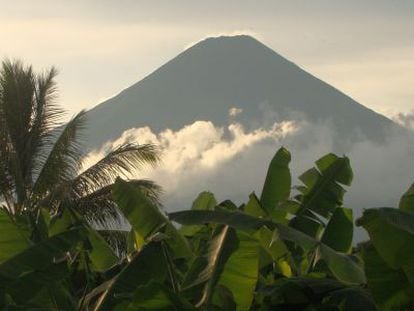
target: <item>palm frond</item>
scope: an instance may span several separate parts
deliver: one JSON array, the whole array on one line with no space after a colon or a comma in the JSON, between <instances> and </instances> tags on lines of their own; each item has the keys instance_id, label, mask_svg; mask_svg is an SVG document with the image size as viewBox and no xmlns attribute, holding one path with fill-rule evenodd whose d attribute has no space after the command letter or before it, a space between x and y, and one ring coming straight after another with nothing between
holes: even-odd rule
<instances>
[{"instance_id":1,"label":"palm frond","mask_svg":"<svg viewBox=\"0 0 414 311\"><path fill-rule=\"evenodd\" d=\"M146 165L155 165L159 160L157 148L150 144L143 145L125 144L110 152L97 163L80 173L83 155L79 138L85 119L85 111L81 112L64 126L62 122L64 112L55 102L57 91L55 80L58 71L54 68L37 75L30 66L25 66L22 62L5 60L0 67L0 203L14 213L19 214L28 206L33 213L40 206L47 206L56 213L67 206L76 205L79 211L92 223L106 225L123 221L111 196L110 186L119 175L127 176ZM154 203L159 204L160 189L154 182L145 181L133 181Z\"/></svg>"},{"instance_id":2,"label":"palm frond","mask_svg":"<svg viewBox=\"0 0 414 311\"><path fill-rule=\"evenodd\" d=\"M143 166L148 164L153 166L157 164L159 160L158 150L153 144L146 144L140 145L128 143L120 146L114 150L110 152L102 159L81 173L79 175L73 182L74 191L80 196L96 191L101 188L112 184L116 178L120 175L126 176L136 170L142 169Z\"/></svg>"},{"instance_id":3,"label":"palm frond","mask_svg":"<svg viewBox=\"0 0 414 311\"><path fill-rule=\"evenodd\" d=\"M27 197L28 191L33 185L33 175L37 175L45 156L43 151L46 145L52 146L52 140L48 138L53 127L59 124L63 111L53 104L56 93L55 77L58 72L53 68L41 75L36 75L30 66L25 67L20 61L12 62L7 60L2 63L0 78L0 107L1 131L0 153L2 164L3 178L8 178L8 184L3 187L10 189L15 188L18 201L22 204Z\"/></svg>"},{"instance_id":4,"label":"palm frond","mask_svg":"<svg viewBox=\"0 0 414 311\"><path fill-rule=\"evenodd\" d=\"M0 198L0 202L4 202L6 208L11 211L15 211L14 210L13 190L15 189L13 172L9 171L12 163L11 157L12 147L9 136L7 126L6 112L7 108L4 102L4 91L5 83L1 82L5 79L1 75L4 70L2 69L0 73Z\"/></svg>"},{"instance_id":5,"label":"palm frond","mask_svg":"<svg viewBox=\"0 0 414 311\"><path fill-rule=\"evenodd\" d=\"M119 258L125 258L127 254L127 242L129 231L125 230L101 230L97 229L98 233L102 236L112 249L117 254Z\"/></svg>"},{"instance_id":6,"label":"palm frond","mask_svg":"<svg viewBox=\"0 0 414 311\"><path fill-rule=\"evenodd\" d=\"M2 126L0 126L0 202L4 201L6 203L8 210L14 210L13 189L15 189L13 179L10 170L11 159L10 158L8 142L3 132ZM1 122L1 116L0 119Z\"/></svg>"},{"instance_id":7,"label":"palm frond","mask_svg":"<svg viewBox=\"0 0 414 311\"><path fill-rule=\"evenodd\" d=\"M57 139L57 130L62 124L62 119L65 115L64 110L55 104L55 100L57 96L57 88L54 80L57 74L57 70L53 67L51 69L43 74L36 77L36 87L35 91L36 105L32 122L33 123L30 131L32 139L31 140L31 149L35 155L35 161L33 169L33 175L38 176L46 160L49 153Z\"/></svg>"},{"instance_id":8,"label":"palm frond","mask_svg":"<svg viewBox=\"0 0 414 311\"><path fill-rule=\"evenodd\" d=\"M0 75L0 94L1 116L2 120L1 127L2 137L5 143L7 150L2 149L7 153L9 162L8 163L9 178L13 179L17 198L19 204L26 199L26 195L27 183L31 176L31 170L33 162L33 155L28 152L29 131L33 114L34 79L34 75L31 66L25 67L18 61L12 62L7 60L2 63Z\"/></svg>"},{"instance_id":9,"label":"palm frond","mask_svg":"<svg viewBox=\"0 0 414 311\"><path fill-rule=\"evenodd\" d=\"M91 194L88 194L73 201L73 206L89 223L98 225L107 228L113 226L117 227L125 225L126 223L118 208L113 200L111 190L112 192L112 184L99 189ZM154 182L149 180L130 180L127 182L141 190L143 194L159 207L162 207L159 199L162 192L162 188Z\"/></svg>"},{"instance_id":10,"label":"palm frond","mask_svg":"<svg viewBox=\"0 0 414 311\"><path fill-rule=\"evenodd\" d=\"M34 202L45 197L52 190L58 186L60 187L64 184L71 182L76 175L80 167L80 159L82 155L82 147L79 141L80 131L84 128L85 118L85 111L81 111L71 120L67 124L60 134L53 146L39 174L33 187L32 199Z\"/></svg>"}]
</instances>

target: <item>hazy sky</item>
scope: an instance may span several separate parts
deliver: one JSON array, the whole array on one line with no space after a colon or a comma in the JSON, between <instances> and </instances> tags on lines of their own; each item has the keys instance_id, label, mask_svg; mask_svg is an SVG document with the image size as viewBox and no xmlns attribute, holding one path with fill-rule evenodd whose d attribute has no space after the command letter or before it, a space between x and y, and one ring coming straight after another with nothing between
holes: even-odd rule
<instances>
[{"instance_id":1,"label":"hazy sky","mask_svg":"<svg viewBox=\"0 0 414 311\"><path fill-rule=\"evenodd\" d=\"M331 0L245 1L182 1L178 0L158 1L94 1L60 1L56 0L18 1L0 0L0 57L19 58L33 64L38 70L55 65L59 70L60 102L73 113L83 108L89 108L110 97L147 75L190 45L207 36L223 34L248 33L253 35L276 51L318 77L343 91L361 103L375 110L388 115L414 110L414 0L357 0L337 1Z\"/></svg>"}]
</instances>

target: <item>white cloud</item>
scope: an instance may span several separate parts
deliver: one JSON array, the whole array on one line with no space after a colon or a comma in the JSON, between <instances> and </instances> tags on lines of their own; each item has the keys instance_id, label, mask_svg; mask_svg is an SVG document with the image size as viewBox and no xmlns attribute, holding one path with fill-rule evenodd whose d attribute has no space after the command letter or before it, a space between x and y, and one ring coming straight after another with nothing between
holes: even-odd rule
<instances>
[{"instance_id":1,"label":"white cloud","mask_svg":"<svg viewBox=\"0 0 414 311\"><path fill-rule=\"evenodd\" d=\"M269 162L277 149L284 145L292 152L291 170L295 185L301 184L297 177L308 168L312 167L317 159L329 152L335 152L335 146L339 143L334 141L330 124L310 124L305 122L298 124L287 121L275 124L267 128L258 128L248 133L240 123L233 123L225 128L216 126L210 121L197 121L176 131L168 129L158 133L153 133L149 127L135 128L125 131L119 139L108 143L101 150L91 153L86 162L91 164L103 156L110 149L124 142L153 143L158 145L163 149L162 163L157 169L140 172L136 177L153 179L165 188L165 195L163 199L165 208L170 211L190 208L192 201L199 192L206 190L212 191L219 201L229 199L239 204L245 202L252 191L260 194ZM345 205L353 208L356 218L360 216L364 208L384 206L397 206L400 197L414 180L414 167L410 161L414 152L414 139L412 133L390 133L383 145L369 141L362 141L351 146L347 152L355 174L353 185L349 188L345 198ZM357 241L365 236L362 229L357 229Z\"/></svg>"},{"instance_id":2,"label":"white cloud","mask_svg":"<svg viewBox=\"0 0 414 311\"><path fill-rule=\"evenodd\" d=\"M182 191L185 198L188 194L181 190L184 184L191 183L201 192L202 181L199 186L199 181L205 176L213 174L238 158L243 157L245 152L263 142L278 143L299 129L295 123L288 121L273 124L270 128L260 128L247 132L240 123L232 123L226 128L215 126L211 121L197 121L176 131L167 129L159 133L153 133L149 127L133 128L124 132L121 137L114 141L106 143L102 149L91 152L84 162L85 169L100 159L110 150L126 142L151 143L159 146L162 151L162 163L157 169L145 172L148 178L154 179L163 186L168 196L177 191Z\"/></svg>"},{"instance_id":3,"label":"white cloud","mask_svg":"<svg viewBox=\"0 0 414 311\"><path fill-rule=\"evenodd\" d=\"M233 107L229 109L229 115L230 117L234 117L242 113L243 110L241 108Z\"/></svg>"}]
</instances>

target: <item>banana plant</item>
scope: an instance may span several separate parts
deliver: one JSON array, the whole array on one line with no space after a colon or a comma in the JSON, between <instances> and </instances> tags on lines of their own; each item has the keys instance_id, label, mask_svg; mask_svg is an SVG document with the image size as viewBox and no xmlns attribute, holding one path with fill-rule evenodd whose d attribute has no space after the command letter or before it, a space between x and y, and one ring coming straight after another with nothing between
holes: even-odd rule
<instances>
[{"instance_id":1,"label":"banana plant","mask_svg":"<svg viewBox=\"0 0 414 311\"><path fill-rule=\"evenodd\" d=\"M362 227L369 233L370 241L360 245L362 257L365 263L365 269L368 287L381 310L409 310L414 308L414 215L413 186L411 186L400 200L399 209L386 207L369 209L365 210L362 217L357 220L357 225Z\"/></svg>"},{"instance_id":2,"label":"banana plant","mask_svg":"<svg viewBox=\"0 0 414 311\"><path fill-rule=\"evenodd\" d=\"M358 297L368 311L374 305L368 293L360 286L366 283L364 271L359 261L348 253L352 237L352 216L347 209L340 208L343 192L339 191L337 197L332 197L332 189L338 189L340 183L349 184L352 176L348 159L329 155L319 160L315 170L313 184L304 178L307 189L302 191L302 197L291 198L291 180L289 168L290 154L284 147L277 152L270 165L260 199L252 192L247 203L238 206L228 200L218 204L213 194L204 191L194 202L191 210L166 214L125 181L118 179L113 189L113 196L120 210L131 226L130 238L132 242L127 263L112 279L94 289L88 296L85 305L95 310L129 309L156 306L179 310L183 309L250 310L260 302L272 301L265 289L272 289L273 296L282 295L286 288L278 285L281 280L290 280L299 284L312 284L312 288L317 287L321 278L326 278L335 284L338 293L333 294L330 290L317 294L321 301L326 298L332 303L343 300L349 305ZM294 226L291 219L310 213L316 219L317 215L325 216L325 225L319 236L314 236ZM326 212L317 207L318 202L329 202ZM313 256L313 265L301 266ZM154 272L151 263L158 267ZM174 222L182 225L178 229ZM339 230L335 240L335 229Z\"/></svg>"},{"instance_id":3,"label":"banana plant","mask_svg":"<svg viewBox=\"0 0 414 311\"><path fill-rule=\"evenodd\" d=\"M352 182L352 170L348 159L329 154L318 160L315 167L301 175L302 186L292 188L289 166L292 157L287 149L281 148L271 161L260 196L251 193L246 203L239 206L230 201L218 202L211 192L202 192L195 200L190 210L166 214L131 183L118 178L110 192L120 214L131 227L123 236L126 256L121 256L109 245L100 231L92 227L72 206L66 206L59 215L50 216L47 209L41 209L35 221L20 217L10 217L7 212L0 210L0 305L12 308L34 309L97 310L251 310L281 309L374 310L378 308L390 310L395 306L410 309L413 279L411 251L414 219L409 207L411 191L402 199L401 210L380 209L366 211L358 223L369 231L371 241L352 250L353 212L342 205L345 188ZM398 281L398 285L389 290L390 281Z\"/></svg>"}]
</instances>

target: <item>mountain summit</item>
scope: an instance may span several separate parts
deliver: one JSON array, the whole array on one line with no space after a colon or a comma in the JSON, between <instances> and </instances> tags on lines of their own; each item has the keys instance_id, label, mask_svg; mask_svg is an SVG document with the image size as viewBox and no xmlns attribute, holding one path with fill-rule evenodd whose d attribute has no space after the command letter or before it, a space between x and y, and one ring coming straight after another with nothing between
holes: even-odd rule
<instances>
[{"instance_id":1,"label":"mountain summit","mask_svg":"<svg viewBox=\"0 0 414 311\"><path fill-rule=\"evenodd\" d=\"M346 95L308 73L250 36L242 35L229 37L208 38L196 44L183 52L142 80L131 86L112 98L100 104L88 112L89 122L89 130L88 143L95 148L108 140L119 137L124 130L134 127L150 126L153 130L158 131L166 128L177 129L198 120L209 120L218 125L228 124L229 110L235 108L241 112L236 118L247 127L260 125L264 122L274 122L286 119L305 119L310 122L330 122L341 137L352 139L360 137L379 141L393 124L389 119L361 105Z\"/></svg>"}]
</instances>

